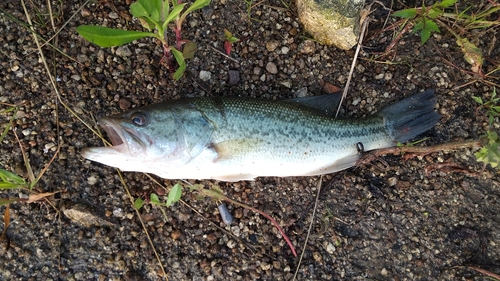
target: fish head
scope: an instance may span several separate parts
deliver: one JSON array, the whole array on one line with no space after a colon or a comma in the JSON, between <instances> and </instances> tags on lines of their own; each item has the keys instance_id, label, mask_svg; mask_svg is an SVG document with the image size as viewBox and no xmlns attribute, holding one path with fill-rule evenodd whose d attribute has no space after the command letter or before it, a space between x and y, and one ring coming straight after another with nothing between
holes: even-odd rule
<instances>
[{"instance_id":1,"label":"fish head","mask_svg":"<svg viewBox=\"0 0 500 281\"><path fill-rule=\"evenodd\" d=\"M155 105L129 111L117 115L100 118L97 123L105 130L111 141L112 146L106 147L84 148L82 152L82 157L107 165L119 168L124 171L134 171L158 173L157 169L166 169L186 164L203 148L204 144L199 142L201 136L190 136L190 132L204 133L200 128L186 128L186 124L193 120L184 120L188 118L196 118L197 114L188 109L171 108L167 106Z\"/></svg>"},{"instance_id":2,"label":"fish head","mask_svg":"<svg viewBox=\"0 0 500 281\"><path fill-rule=\"evenodd\" d=\"M111 166L119 168L124 171L136 171L151 172L151 167L154 167L155 162L167 163L174 166L187 161L183 152L184 146L182 129L174 111L168 110L158 110L144 108L125 112L117 115L99 118L98 123L106 132L113 146L86 148L82 150L82 157Z\"/></svg>"}]
</instances>

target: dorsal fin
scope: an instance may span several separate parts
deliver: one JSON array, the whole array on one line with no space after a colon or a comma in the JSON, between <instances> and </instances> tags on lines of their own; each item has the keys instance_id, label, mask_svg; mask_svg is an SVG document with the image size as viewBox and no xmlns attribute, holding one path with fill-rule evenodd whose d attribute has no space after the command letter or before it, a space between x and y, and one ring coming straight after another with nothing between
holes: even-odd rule
<instances>
[{"instance_id":1,"label":"dorsal fin","mask_svg":"<svg viewBox=\"0 0 500 281\"><path fill-rule=\"evenodd\" d=\"M340 103L342 95L342 92L336 92L336 93L324 95L305 97L291 99L285 100L288 102L295 102L314 109L322 112L328 115L333 116L335 113Z\"/></svg>"}]
</instances>

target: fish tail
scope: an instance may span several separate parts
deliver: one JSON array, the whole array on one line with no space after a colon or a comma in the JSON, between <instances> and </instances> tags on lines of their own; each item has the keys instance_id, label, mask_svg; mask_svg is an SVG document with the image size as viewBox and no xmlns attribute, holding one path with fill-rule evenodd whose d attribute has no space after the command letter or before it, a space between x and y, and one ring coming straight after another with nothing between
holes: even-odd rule
<instances>
[{"instance_id":1,"label":"fish tail","mask_svg":"<svg viewBox=\"0 0 500 281\"><path fill-rule=\"evenodd\" d=\"M400 101L381 110L378 114L383 117L389 133L393 140L399 142L404 142L415 137L420 134L432 128L440 120L440 115L434 110L436 103L436 99L434 94L434 90L427 90L427 91L419 93Z\"/></svg>"}]
</instances>

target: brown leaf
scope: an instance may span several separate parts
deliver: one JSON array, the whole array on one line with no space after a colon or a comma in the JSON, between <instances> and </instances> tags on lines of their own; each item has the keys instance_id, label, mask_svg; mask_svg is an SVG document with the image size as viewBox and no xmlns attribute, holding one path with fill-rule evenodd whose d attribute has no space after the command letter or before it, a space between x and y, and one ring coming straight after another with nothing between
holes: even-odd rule
<instances>
[{"instance_id":1,"label":"brown leaf","mask_svg":"<svg viewBox=\"0 0 500 281\"><path fill-rule=\"evenodd\" d=\"M51 196L59 192L59 191L55 192L50 192L46 193L32 194L29 195L28 200L27 202L30 203L35 202L49 196Z\"/></svg>"}]
</instances>

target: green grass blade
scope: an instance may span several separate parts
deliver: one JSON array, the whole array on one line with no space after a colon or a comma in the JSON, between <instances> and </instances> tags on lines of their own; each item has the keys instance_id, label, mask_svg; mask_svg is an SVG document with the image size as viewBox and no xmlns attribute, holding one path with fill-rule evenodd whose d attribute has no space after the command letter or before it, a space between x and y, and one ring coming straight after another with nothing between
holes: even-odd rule
<instances>
[{"instance_id":1,"label":"green grass blade","mask_svg":"<svg viewBox=\"0 0 500 281\"><path fill-rule=\"evenodd\" d=\"M5 182L9 182L14 183L18 185L24 185L26 182L23 178L15 174L4 169L0 169L0 179Z\"/></svg>"},{"instance_id":2,"label":"green grass blade","mask_svg":"<svg viewBox=\"0 0 500 281\"><path fill-rule=\"evenodd\" d=\"M16 115L17 111L17 107L14 113L11 118L7 124L7 125L4 130L0 136L0 143L1 143L7 134L11 127L14 119Z\"/></svg>"},{"instance_id":3,"label":"green grass blade","mask_svg":"<svg viewBox=\"0 0 500 281\"><path fill-rule=\"evenodd\" d=\"M17 201L20 201L20 199L8 199L0 198L0 206L6 205Z\"/></svg>"},{"instance_id":4,"label":"green grass blade","mask_svg":"<svg viewBox=\"0 0 500 281\"><path fill-rule=\"evenodd\" d=\"M25 186L17 184L16 183L4 182L0 182L0 190L15 189L22 188Z\"/></svg>"}]
</instances>

